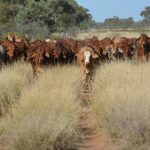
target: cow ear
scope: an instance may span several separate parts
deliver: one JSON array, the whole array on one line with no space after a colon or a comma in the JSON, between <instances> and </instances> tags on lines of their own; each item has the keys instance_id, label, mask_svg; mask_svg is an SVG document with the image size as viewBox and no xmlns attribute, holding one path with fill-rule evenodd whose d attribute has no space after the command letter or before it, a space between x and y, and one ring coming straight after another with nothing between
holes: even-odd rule
<instances>
[{"instance_id":1,"label":"cow ear","mask_svg":"<svg viewBox=\"0 0 150 150\"><path fill-rule=\"evenodd\" d=\"M46 51L45 56L49 58L50 56L48 52L47 53Z\"/></svg>"},{"instance_id":2,"label":"cow ear","mask_svg":"<svg viewBox=\"0 0 150 150\"><path fill-rule=\"evenodd\" d=\"M93 59L99 58L98 54L94 53L92 56Z\"/></svg>"}]
</instances>

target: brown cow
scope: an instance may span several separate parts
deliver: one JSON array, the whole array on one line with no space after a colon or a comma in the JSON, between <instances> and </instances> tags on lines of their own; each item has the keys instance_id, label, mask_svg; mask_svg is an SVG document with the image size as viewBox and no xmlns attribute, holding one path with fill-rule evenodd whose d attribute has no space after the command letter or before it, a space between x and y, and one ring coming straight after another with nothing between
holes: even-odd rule
<instances>
[{"instance_id":1,"label":"brown cow","mask_svg":"<svg viewBox=\"0 0 150 150\"><path fill-rule=\"evenodd\" d=\"M122 60L128 59L132 59L135 54L135 44L136 38L131 38L122 37L118 38L113 38L112 51L113 55L117 58L115 59L124 59Z\"/></svg>"},{"instance_id":2,"label":"brown cow","mask_svg":"<svg viewBox=\"0 0 150 150\"><path fill-rule=\"evenodd\" d=\"M100 49L101 49L100 45L101 47L99 39L95 36L91 37L93 38L85 39L84 41L86 44L91 45L95 48L95 52L96 50L99 55L100 53Z\"/></svg>"},{"instance_id":3,"label":"brown cow","mask_svg":"<svg viewBox=\"0 0 150 150\"><path fill-rule=\"evenodd\" d=\"M72 63L74 59L75 53L75 51L74 51L76 48L76 42L72 39L59 39L59 41L58 39L56 43L55 41L55 45L54 56L54 58L56 54L58 55L59 53L59 63L63 63L61 64L68 63Z\"/></svg>"},{"instance_id":4,"label":"brown cow","mask_svg":"<svg viewBox=\"0 0 150 150\"><path fill-rule=\"evenodd\" d=\"M40 71L41 73L41 67L47 66L53 64L54 64L54 50L55 46L54 43L41 41L37 40L39 41L33 42L32 42L28 51L27 52L27 58L31 64L33 69L33 72L36 76Z\"/></svg>"},{"instance_id":5,"label":"brown cow","mask_svg":"<svg viewBox=\"0 0 150 150\"><path fill-rule=\"evenodd\" d=\"M14 60L18 60L16 61L20 60L22 61L26 60L27 56L27 51L30 46L29 41L26 39L12 34L8 34L6 38L8 42L9 41L12 42L15 46L15 48L12 53L13 56L12 56Z\"/></svg>"},{"instance_id":6,"label":"brown cow","mask_svg":"<svg viewBox=\"0 0 150 150\"><path fill-rule=\"evenodd\" d=\"M11 34L8 34L6 38L6 40L8 40L12 42L16 41L15 40L15 35Z\"/></svg>"},{"instance_id":7,"label":"brown cow","mask_svg":"<svg viewBox=\"0 0 150 150\"><path fill-rule=\"evenodd\" d=\"M140 61L141 60L142 61L149 60L150 50L150 38L145 34L141 34L139 38L137 39L136 43L137 51L137 55Z\"/></svg>"},{"instance_id":8,"label":"brown cow","mask_svg":"<svg viewBox=\"0 0 150 150\"><path fill-rule=\"evenodd\" d=\"M0 41L0 67L1 69L2 65L7 63L7 57L6 52L6 48L2 45L2 41Z\"/></svg>"},{"instance_id":9,"label":"brown cow","mask_svg":"<svg viewBox=\"0 0 150 150\"><path fill-rule=\"evenodd\" d=\"M31 46L30 46L29 50L27 52L27 59L31 64L33 70L33 74L37 75L40 71L41 65L41 63L43 59L44 47L41 45L33 45Z\"/></svg>"},{"instance_id":10,"label":"brown cow","mask_svg":"<svg viewBox=\"0 0 150 150\"><path fill-rule=\"evenodd\" d=\"M6 50L7 60L8 62L12 62L14 58L13 57L15 52L15 48L16 48L13 42L6 40L8 41L5 41L1 42L1 44Z\"/></svg>"},{"instance_id":11,"label":"brown cow","mask_svg":"<svg viewBox=\"0 0 150 150\"><path fill-rule=\"evenodd\" d=\"M12 34L8 34L6 37L6 41L7 40L14 42L21 42L22 40L22 38L18 36Z\"/></svg>"},{"instance_id":12,"label":"brown cow","mask_svg":"<svg viewBox=\"0 0 150 150\"><path fill-rule=\"evenodd\" d=\"M111 46L113 43L111 39L107 37L99 41L98 50L99 48L100 53L100 57L102 62L105 62L112 59L110 56L112 56L110 54L111 50Z\"/></svg>"},{"instance_id":13,"label":"brown cow","mask_svg":"<svg viewBox=\"0 0 150 150\"><path fill-rule=\"evenodd\" d=\"M84 79L88 79L88 77L91 77L93 75L94 71L94 65L95 59L97 59L99 57L97 53L96 54L95 49L92 48L94 47L88 46L83 46L83 47L79 49L78 53L76 54L77 58L77 61L80 66L81 72L84 78Z\"/></svg>"},{"instance_id":14,"label":"brown cow","mask_svg":"<svg viewBox=\"0 0 150 150\"><path fill-rule=\"evenodd\" d=\"M100 41L97 37L93 37L90 39L85 39L84 41L88 44L92 45L95 49L95 50L99 55L99 59L100 57L101 62L106 62L107 60L111 60L110 59L109 55L112 43L113 43L111 39L107 37L101 40Z\"/></svg>"}]
</instances>

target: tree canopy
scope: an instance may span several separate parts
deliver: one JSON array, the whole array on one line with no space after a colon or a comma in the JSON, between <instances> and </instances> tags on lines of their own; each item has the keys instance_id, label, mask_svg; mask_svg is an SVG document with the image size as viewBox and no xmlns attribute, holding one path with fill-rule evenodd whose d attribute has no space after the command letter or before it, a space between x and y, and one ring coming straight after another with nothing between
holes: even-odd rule
<instances>
[{"instance_id":1,"label":"tree canopy","mask_svg":"<svg viewBox=\"0 0 150 150\"><path fill-rule=\"evenodd\" d=\"M121 29L144 27L149 27L150 25L150 6L145 7L145 8L140 14L143 18L142 20L135 22L132 17L124 18L120 18L116 16L115 16L111 18L107 18L103 21L105 22L95 23L92 19L92 17L88 10L82 6L78 5L78 3L74 0L0 0L0 37L3 33L10 32L17 32L20 34L24 34L27 36L33 35L39 37L43 34L46 36L56 32L59 33L64 33L71 32L79 30L88 29L89 26L103 28L112 29L123 28Z\"/></svg>"},{"instance_id":2,"label":"tree canopy","mask_svg":"<svg viewBox=\"0 0 150 150\"><path fill-rule=\"evenodd\" d=\"M145 7L145 9L139 14L143 17L143 21L142 22L148 25L150 25L150 6L149 6Z\"/></svg>"},{"instance_id":3,"label":"tree canopy","mask_svg":"<svg viewBox=\"0 0 150 150\"><path fill-rule=\"evenodd\" d=\"M71 28L87 28L89 23L92 19L91 15L89 14L88 10L81 6L79 6L75 0L0 0L0 24L11 23L12 21L16 23L14 25L18 26L18 23L22 29L22 30L30 26L32 26L36 24L40 28L44 25L46 29L47 27L47 32L51 33L54 32L66 32Z\"/></svg>"}]
</instances>

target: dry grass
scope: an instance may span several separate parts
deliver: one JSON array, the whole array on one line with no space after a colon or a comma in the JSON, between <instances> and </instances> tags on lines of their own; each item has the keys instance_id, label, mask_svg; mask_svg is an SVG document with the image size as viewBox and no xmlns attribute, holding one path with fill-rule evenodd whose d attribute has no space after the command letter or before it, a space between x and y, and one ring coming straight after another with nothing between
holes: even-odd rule
<instances>
[{"instance_id":1,"label":"dry grass","mask_svg":"<svg viewBox=\"0 0 150 150\"><path fill-rule=\"evenodd\" d=\"M42 74L34 85L30 88L24 89L20 98L20 103L15 107L13 109L11 114L1 121L0 125L1 137L2 144L7 147L8 150L64 150L73 149L75 143L78 139L78 131L77 127L78 115L80 108L79 109L78 95L80 88L80 73L76 66L64 66L62 67L58 67L52 68L46 71Z\"/></svg>"},{"instance_id":2,"label":"dry grass","mask_svg":"<svg viewBox=\"0 0 150 150\"><path fill-rule=\"evenodd\" d=\"M128 37L130 38L135 37L139 37L141 33L145 33L150 36L150 31L148 30L100 30L92 29L87 32L82 32L78 33L76 38L79 39L91 38L91 37L95 36L99 38L100 39L102 39L106 37L112 38L115 37Z\"/></svg>"},{"instance_id":3,"label":"dry grass","mask_svg":"<svg viewBox=\"0 0 150 150\"><path fill-rule=\"evenodd\" d=\"M19 97L23 88L29 85L29 83L31 80L32 76L32 72L31 68L29 64L21 64L17 63L10 66L7 66L3 68L0 71L0 115L4 115L12 105Z\"/></svg>"},{"instance_id":4,"label":"dry grass","mask_svg":"<svg viewBox=\"0 0 150 150\"><path fill-rule=\"evenodd\" d=\"M4 115L10 107L11 109L0 121L0 150L2 145L8 150L66 150L75 149L75 143L78 141L81 134L78 128L78 117L81 110L80 102L78 97L82 87L80 78L81 79L79 70L77 66L59 66L46 70L39 76L31 86L33 80L31 67L27 64L16 64L12 66L4 68L0 71L0 105L1 111ZM117 145L115 150L148 150L150 147L150 91L149 93L150 85L150 63L142 63L144 64L129 62L111 62L113 63L106 64L97 69L93 86L93 92L94 98L92 107L96 117L99 128L112 138L112 141ZM15 102L16 105L10 105Z\"/></svg>"},{"instance_id":5,"label":"dry grass","mask_svg":"<svg viewBox=\"0 0 150 150\"><path fill-rule=\"evenodd\" d=\"M119 62L107 64L98 69L96 74L94 86L94 97L95 99L93 103L93 107L97 118L99 127L112 137L112 138L118 145L118 150L145 150L150 148L150 89L150 63L138 64L134 64L130 62Z\"/></svg>"}]
</instances>

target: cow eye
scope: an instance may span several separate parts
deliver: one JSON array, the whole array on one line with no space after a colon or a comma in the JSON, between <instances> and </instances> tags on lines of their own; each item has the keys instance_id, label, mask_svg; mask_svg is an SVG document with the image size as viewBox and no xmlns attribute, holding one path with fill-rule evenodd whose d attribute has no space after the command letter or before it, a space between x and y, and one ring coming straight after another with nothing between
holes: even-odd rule
<instances>
[{"instance_id":1,"label":"cow eye","mask_svg":"<svg viewBox=\"0 0 150 150\"><path fill-rule=\"evenodd\" d=\"M83 62L84 62L84 59L80 60Z\"/></svg>"}]
</instances>

